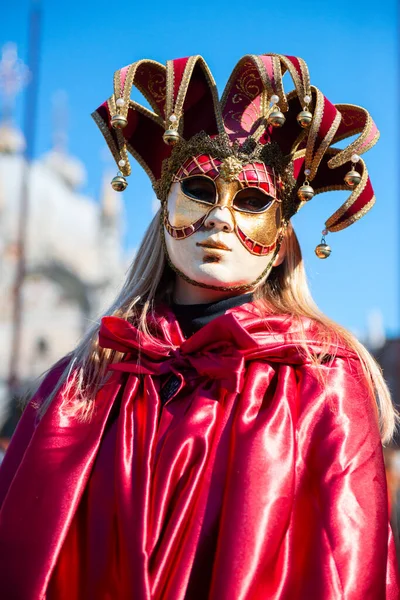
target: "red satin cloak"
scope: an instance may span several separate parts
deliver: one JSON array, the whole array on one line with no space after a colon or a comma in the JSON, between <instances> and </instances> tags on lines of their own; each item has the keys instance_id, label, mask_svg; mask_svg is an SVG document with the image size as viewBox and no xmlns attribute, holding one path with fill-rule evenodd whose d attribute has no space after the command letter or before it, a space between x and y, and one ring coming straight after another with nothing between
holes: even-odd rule
<instances>
[{"instance_id":1,"label":"red satin cloak","mask_svg":"<svg viewBox=\"0 0 400 600\"><path fill-rule=\"evenodd\" d=\"M322 366L325 382L318 380L315 367L298 348L298 332L290 316L261 317L253 303L229 310L185 341L173 315L166 309L157 321L157 335L167 347L162 350L125 321L109 316L101 321L100 344L127 353L123 362L113 365L112 377L97 395L95 415L89 424L65 414L60 392L40 422L32 402L27 408L0 469L0 596L12 600L151 600L311 600L399 600L399 588L394 546L388 519L386 482L375 407L367 393L358 358L340 345L333 362ZM170 372L178 374L181 385L163 407L160 400L160 384ZM39 401L56 383L62 368L54 369L34 400ZM306 319L303 324L313 351L319 353L314 324ZM135 360L140 346L141 366Z\"/></svg>"}]
</instances>

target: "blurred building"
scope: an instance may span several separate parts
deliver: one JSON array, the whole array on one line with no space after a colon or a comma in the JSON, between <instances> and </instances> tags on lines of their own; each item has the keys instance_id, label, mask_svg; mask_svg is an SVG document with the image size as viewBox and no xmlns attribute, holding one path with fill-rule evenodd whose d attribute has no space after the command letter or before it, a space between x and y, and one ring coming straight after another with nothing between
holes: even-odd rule
<instances>
[{"instance_id":1,"label":"blurred building","mask_svg":"<svg viewBox=\"0 0 400 600\"><path fill-rule=\"evenodd\" d=\"M379 364L397 410L400 412L400 337L386 339L384 332L383 319L382 314L375 310L368 315L368 329L367 338L364 342ZM389 506L391 522L398 555L399 567L400 567L400 453L400 430L398 430L392 443L384 447L384 455L387 477Z\"/></svg>"},{"instance_id":2,"label":"blurred building","mask_svg":"<svg viewBox=\"0 0 400 600\"><path fill-rule=\"evenodd\" d=\"M392 398L396 408L400 411L400 337L386 338L382 312L378 310L372 310L368 315L368 325L366 338L363 342L382 368L383 375L391 393ZM392 447L400 448L400 431L398 431Z\"/></svg>"},{"instance_id":3,"label":"blurred building","mask_svg":"<svg viewBox=\"0 0 400 600\"><path fill-rule=\"evenodd\" d=\"M383 370L383 374L390 390L394 402L398 410L400 411L400 338L392 338L386 340L382 346L374 352L375 357ZM395 445L400 449L400 432L398 431L395 441Z\"/></svg>"},{"instance_id":4,"label":"blurred building","mask_svg":"<svg viewBox=\"0 0 400 600\"><path fill-rule=\"evenodd\" d=\"M24 170L29 169L29 209L26 245L27 275L23 287L23 316L21 349L18 373L22 382L31 381L72 348L93 319L111 303L123 279L125 266L122 243L122 208L120 198L110 187L110 175L104 178L100 199L87 197L78 191L85 178L85 170L82 164L65 150L65 144L56 143L52 150L28 166L23 155L25 142L21 132L8 117L0 122L0 295L2 300L0 307L0 426L4 418L4 413L8 398L6 383L8 377L12 328L13 291L17 261L17 238L19 203Z\"/></svg>"}]
</instances>

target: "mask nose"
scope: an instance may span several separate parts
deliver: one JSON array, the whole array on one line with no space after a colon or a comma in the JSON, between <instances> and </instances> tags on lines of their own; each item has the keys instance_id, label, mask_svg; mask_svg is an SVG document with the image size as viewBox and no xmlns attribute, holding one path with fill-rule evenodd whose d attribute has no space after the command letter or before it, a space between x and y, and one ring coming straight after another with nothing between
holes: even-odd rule
<instances>
[{"instance_id":1,"label":"mask nose","mask_svg":"<svg viewBox=\"0 0 400 600\"><path fill-rule=\"evenodd\" d=\"M232 232L234 229L234 224L233 217L228 207L224 206L217 206L209 212L205 220L204 224L207 229L216 229L219 231Z\"/></svg>"}]
</instances>

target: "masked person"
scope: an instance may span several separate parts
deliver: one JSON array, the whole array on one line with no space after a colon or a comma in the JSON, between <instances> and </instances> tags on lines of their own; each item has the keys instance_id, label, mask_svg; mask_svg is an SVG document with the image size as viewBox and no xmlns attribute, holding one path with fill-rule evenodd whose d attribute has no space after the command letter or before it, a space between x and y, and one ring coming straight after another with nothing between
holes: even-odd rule
<instances>
[{"instance_id":1,"label":"masked person","mask_svg":"<svg viewBox=\"0 0 400 600\"><path fill-rule=\"evenodd\" d=\"M25 411L1 470L2 505L0 531L2 553L0 587L5 597L21 600L58 599L182 599L397 600L399 591L393 540L388 520L387 497L381 442L390 439L397 418L379 369L360 343L318 311L307 289L301 252L289 219L319 191L351 188L349 198L327 221L316 253L328 257L327 232L342 230L367 212L375 199L362 154L376 142L379 134L367 111L354 105L333 105L310 82L307 66L301 58L273 55L245 56L235 68L220 101L209 69L201 57L173 60L164 65L144 59L115 73L113 95L93 114L121 170L111 183L116 190L125 189L130 169L128 150L148 172L161 203L160 211L149 227L122 290L112 307L73 352L53 367ZM152 111L129 99L133 84L145 95ZM287 71L296 89L287 95L281 81ZM333 145L354 134L356 139L342 150Z\"/></svg>"}]
</instances>

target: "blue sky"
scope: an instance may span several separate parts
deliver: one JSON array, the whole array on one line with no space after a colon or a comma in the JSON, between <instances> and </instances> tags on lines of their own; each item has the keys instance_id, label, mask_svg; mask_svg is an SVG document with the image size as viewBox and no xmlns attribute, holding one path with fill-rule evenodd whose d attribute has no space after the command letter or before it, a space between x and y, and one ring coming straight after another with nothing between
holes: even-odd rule
<instances>
[{"instance_id":1,"label":"blue sky","mask_svg":"<svg viewBox=\"0 0 400 600\"><path fill-rule=\"evenodd\" d=\"M365 332L368 312L380 308L388 335L398 334L400 330L398 284L399 261L398 242L399 211L398 142L398 54L396 0L378 1L294 2L255 3L232 1L190 3L180 1L115 3L71 0L58 2L43 0L43 30L36 156L46 151L51 147L51 99L56 90L65 90L68 95L69 109L69 151L83 161L88 172L88 181L82 192L98 197L102 172L113 163L106 161L102 138L90 116L91 112L112 93L112 76L116 69L142 58L149 58L164 62L168 59L195 54L202 54L210 66L221 92L234 65L244 54L272 52L302 56L308 64L312 82L333 102L360 104L370 111L381 132L381 140L365 157L377 199L375 207L360 221L344 231L329 235L328 240L334 252L327 261L318 260L313 253L324 222L346 198L345 192L324 193L309 203L293 220L303 251L312 292L321 309L334 319L357 332ZM136 248L150 219L154 194L147 177L139 166L135 165L124 199L126 210L126 248ZM19 0L3 10L0 25L0 44L9 41L17 42L20 56L26 60L29 0ZM21 118L22 98L17 103L17 120Z\"/></svg>"}]
</instances>

